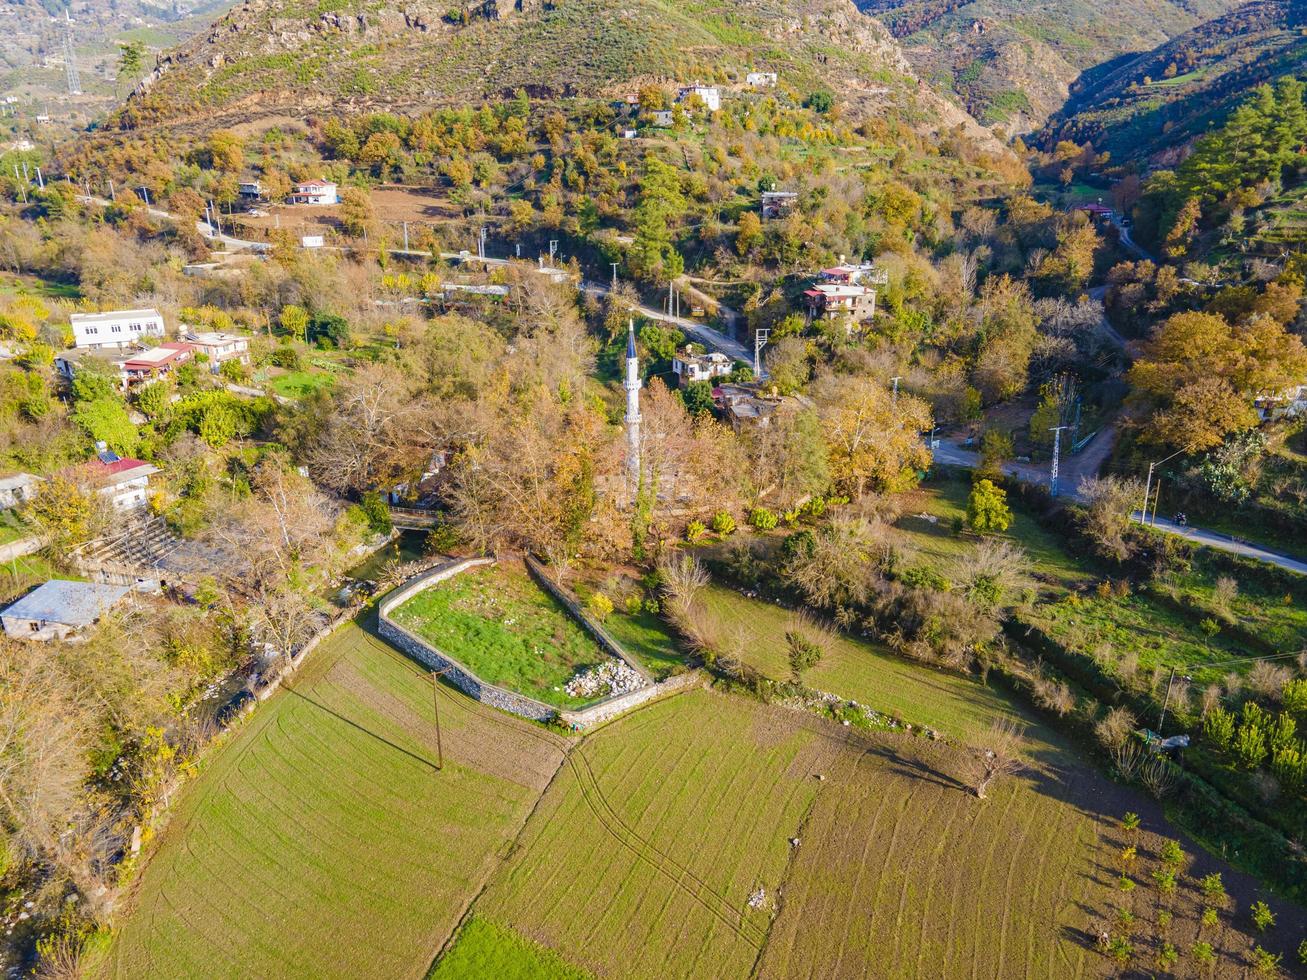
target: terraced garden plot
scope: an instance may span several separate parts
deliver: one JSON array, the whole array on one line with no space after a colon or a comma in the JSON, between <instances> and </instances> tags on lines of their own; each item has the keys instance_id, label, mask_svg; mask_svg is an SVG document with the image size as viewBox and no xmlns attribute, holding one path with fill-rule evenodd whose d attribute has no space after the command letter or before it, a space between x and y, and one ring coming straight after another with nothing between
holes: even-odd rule
<instances>
[{"instance_id":1,"label":"terraced garden plot","mask_svg":"<svg viewBox=\"0 0 1307 980\"><path fill-rule=\"evenodd\" d=\"M315 652L289 692L283 691L257 710L248 727L218 751L186 794L140 878L112 952L109 973L119 978L344 977L421 977L521 826L561 760L563 739L440 689L445 768L437 773L432 692L429 675L350 623Z\"/></svg>"},{"instance_id":2,"label":"terraced garden plot","mask_svg":"<svg viewBox=\"0 0 1307 980\"><path fill-rule=\"evenodd\" d=\"M520 562L502 561L495 565L470 569L413 596L390 613L394 621L426 639L471 669L479 678L561 708L576 708L589 702L567 695L563 686L578 671L606 660L608 656L557 600L537 585Z\"/></svg>"},{"instance_id":3,"label":"terraced garden plot","mask_svg":"<svg viewBox=\"0 0 1307 980\"><path fill-rule=\"evenodd\" d=\"M885 714L898 715L909 723L927 725L953 738L968 740L988 730L994 718L1015 710L1005 696L970 679L908 662L871 643L842 635L818 665L804 674L805 685L857 701ZM742 656L746 663L766 676L778 681L790 677L787 645L784 636L791 615L788 610L764 601L750 598L719 584L706 588L701 597L713 617L723 624L727 632L741 630L748 639Z\"/></svg>"},{"instance_id":4,"label":"terraced garden plot","mask_svg":"<svg viewBox=\"0 0 1307 980\"><path fill-rule=\"evenodd\" d=\"M842 743L814 736L806 716L699 689L640 709L583 741L572 753L519 839L519 847L476 905L474 913L561 952L570 963L606 976L747 978L766 939L769 911L749 908L748 899L760 885L773 896L791 854L789 839L797 835L818 791L817 773L829 771Z\"/></svg>"}]
</instances>

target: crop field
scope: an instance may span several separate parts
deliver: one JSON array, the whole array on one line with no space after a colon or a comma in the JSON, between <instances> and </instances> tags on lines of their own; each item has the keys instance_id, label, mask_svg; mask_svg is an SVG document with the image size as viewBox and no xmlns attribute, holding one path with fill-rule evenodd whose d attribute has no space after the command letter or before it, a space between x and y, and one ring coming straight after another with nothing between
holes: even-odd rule
<instances>
[{"instance_id":1,"label":"crop field","mask_svg":"<svg viewBox=\"0 0 1307 980\"><path fill-rule=\"evenodd\" d=\"M869 976L1101 976L1109 963L1079 938L1089 909L1112 899L1111 877L1095 871L1110 806L1121 803L1110 783L1056 769L1067 761L1061 749L1035 742L1040 771L1005 783L984 802L976 800L951 776L956 749L906 736L861 737L801 714L699 689L643 709L583 740L547 792L510 859L475 906L475 915L564 953L569 963L602 974L628 977ZM749 907L759 888L762 908Z\"/></svg>"},{"instance_id":2,"label":"crop field","mask_svg":"<svg viewBox=\"0 0 1307 980\"><path fill-rule=\"evenodd\" d=\"M580 669L602 662L607 655L559 602L537 585L520 562L501 562L493 566L471 569L414 596L391 612L392 618L466 665L481 679L559 707L577 707L587 702L567 695L562 686Z\"/></svg>"},{"instance_id":3,"label":"crop field","mask_svg":"<svg viewBox=\"0 0 1307 980\"><path fill-rule=\"evenodd\" d=\"M1012 706L1000 693L960 676L908 662L868 642L842 635L819 664L804 675L806 685L850 699L913 724L927 725L951 737L965 741L987 730L995 717L1013 712ZM711 615L729 630L741 630L747 638L742 656L746 663L774 681L789 678L788 652L784 635L791 614L786 609L744 595L718 584L705 589L702 598Z\"/></svg>"},{"instance_id":4,"label":"crop field","mask_svg":"<svg viewBox=\"0 0 1307 980\"><path fill-rule=\"evenodd\" d=\"M432 686L426 673L350 623L314 653L292 686L258 708L249 725L218 751L186 793L137 883L126 920L110 954L110 975L126 979L173 977L421 977L522 825L562 759L563 739L440 689L444 769L437 772Z\"/></svg>"},{"instance_id":5,"label":"crop field","mask_svg":"<svg viewBox=\"0 0 1307 980\"><path fill-rule=\"evenodd\" d=\"M694 691L657 703L604 728L575 748L519 840L519 848L478 902L474 913L561 952L576 966L612 976L711 976L722 979L748 976L766 940L770 916L766 908L750 909L749 898L759 886L773 896L792 854L789 839L799 835L821 784L815 776L831 770L842 744L816 736L804 726L818 723L801 715L706 691Z\"/></svg>"}]
</instances>

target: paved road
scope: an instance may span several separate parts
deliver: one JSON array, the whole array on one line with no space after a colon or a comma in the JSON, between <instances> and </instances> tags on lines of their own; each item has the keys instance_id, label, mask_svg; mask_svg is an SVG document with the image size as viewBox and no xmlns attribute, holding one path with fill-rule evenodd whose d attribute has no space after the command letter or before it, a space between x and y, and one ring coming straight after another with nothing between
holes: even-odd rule
<instances>
[{"instance_id":1,"label":"paved road","mask_svg":"<svg viewBox=\"0 0 1307 980\"><path fill-rule=\"evenodd\" d=\"M693 339L705 345L709 350L720 352L732 358L752 365L753 353L741 343L695 320L683 317L672 316L645 305L638 305L634 310L647 319L673 324ZM606 295L610 288L601 283L586 280L582 285L583 290L594 295Z\"/></svg>"},{"instance_id":2,"label":"paved road","mask_svg":"<svg viewBox=\"0 0 1307 980\"><path fill-rule=\"evenodd\" d=\"M1156 263L1156 258L1149 252L1132 239L1129 228L1124 222L1123 216L1113 210L1109 219L1117 230L1121 244L1141 259Z\"/></svg>"},{"instance_id":3,"label":"paved road","mask_svg":"<svg viewBox=\"0 0 1307 980\"><path fill-rule=\"evenodd\" d=\"M1181 527L1168 519L1159 517L1148 522L1155 529L1180 536L1195 543L1260 561L1307 576L1307 562L1207 529L1190 526ZM1062 464L1059 479L1062 497L1080 502L1079 485L1083 477L1097 475L1115 441L1115 428L1109 427L1097 435L1080 454L1067 458ZM934 454L937 461L944 464L970 467L979 462L979 454L948 440L941 439ZM1049 482L1049 467L1032 464L1008 463L1003 468L1005 474L1024 482L1047 486ZM1139 519L1139 511L1133 517Z\"/></svg>"},{"instance_id":4,"label":"paved road","mask_svg":"<svg viewBox=\"0 0 1307 980\"><path fill-rule=\"evenodd\" d=\"M1229 535L1191 526L1181 526L1166 518L1159 517L1149 519L1149 526L1184 538L1193 542L1267 563L1307 576L1307 562L1260 547ZM1139 511L1132 516L1139 520Z\"/></svg>"}]
</instances>

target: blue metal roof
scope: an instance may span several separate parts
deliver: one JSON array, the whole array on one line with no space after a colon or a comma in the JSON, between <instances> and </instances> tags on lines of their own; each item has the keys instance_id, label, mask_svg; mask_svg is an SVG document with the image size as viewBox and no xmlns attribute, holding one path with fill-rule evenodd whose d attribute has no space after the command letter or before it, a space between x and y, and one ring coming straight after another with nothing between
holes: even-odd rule
<instances>
[{"instance_id":1,"label":"blue metal roof","mask_svg":"<svg viewBox=\"0 0 1307 980\"><path fill-rule=\"evenodd\" d=\"M50 580L15 602L1 612L0 617L49 622L78 627L88 626L131 590L127 587L62 580Z\"/></svg>"}]
</instances>

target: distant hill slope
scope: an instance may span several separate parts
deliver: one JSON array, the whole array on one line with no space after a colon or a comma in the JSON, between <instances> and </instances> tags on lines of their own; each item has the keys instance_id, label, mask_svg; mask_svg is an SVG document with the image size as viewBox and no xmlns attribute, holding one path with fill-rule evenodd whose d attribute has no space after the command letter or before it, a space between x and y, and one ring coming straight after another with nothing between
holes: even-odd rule
<instances>
[{"instance_id":1,"label":"distant hill slope","mask_svg":"<svg viewBox=\"0 0 1307 980\"><path fill-rule=\"evenodd\" d=\"M371 0L356 3L295 0L248 0L216 22L213 28L164 56L121 113L121 126L188 124L205 127L250 117L346 110L398 109L477 101L524 89L536 98L625 94L644 81L705 80L729 85L754 68L778 71L781 86L798 95L829 89L840 102L870 110L890 106L921 125L940 127L975 123L920 84L891 34L847 0L708 0L678 3L667 0L554 0L486 0L460 17L448 4L417 0L405 7Z\"/></svg>"},{"instance_id":2,"label":"distant hill slope","mask_svg":"<svg viewBox=\"0 0 1307 980\"><path fill-rule=\"evenodd\" d=\"M1224 16L1204 24L1155 49L1087 77L1083 85L1075 89L1063 112L1049 122L1044 141L1063 139L1092 142L1098 150L1109 150L1115 163L1152 157L1165 164L1196 136L1221 123L1255 86L1289 74L1300 75L1307 71L1307 5L1299 0L1255 0Z\"/></svg>"},{"instance_id":3,"label":"distant hill slope","mask_svg":"<svg viewBox=\"0 0 1307 980\"><path fill-rule=\"evenodd\" d=\"M881 19L904 44L910 60L922 75L942 91L949 92L981 122L1016 134L1036 129L1063 104L1071 85L1084 71L1128 53L1150 50L1187 29L1239 6L1242 0L970 0L857 0L862 10Z\"/></svg>"}]
</instances>

